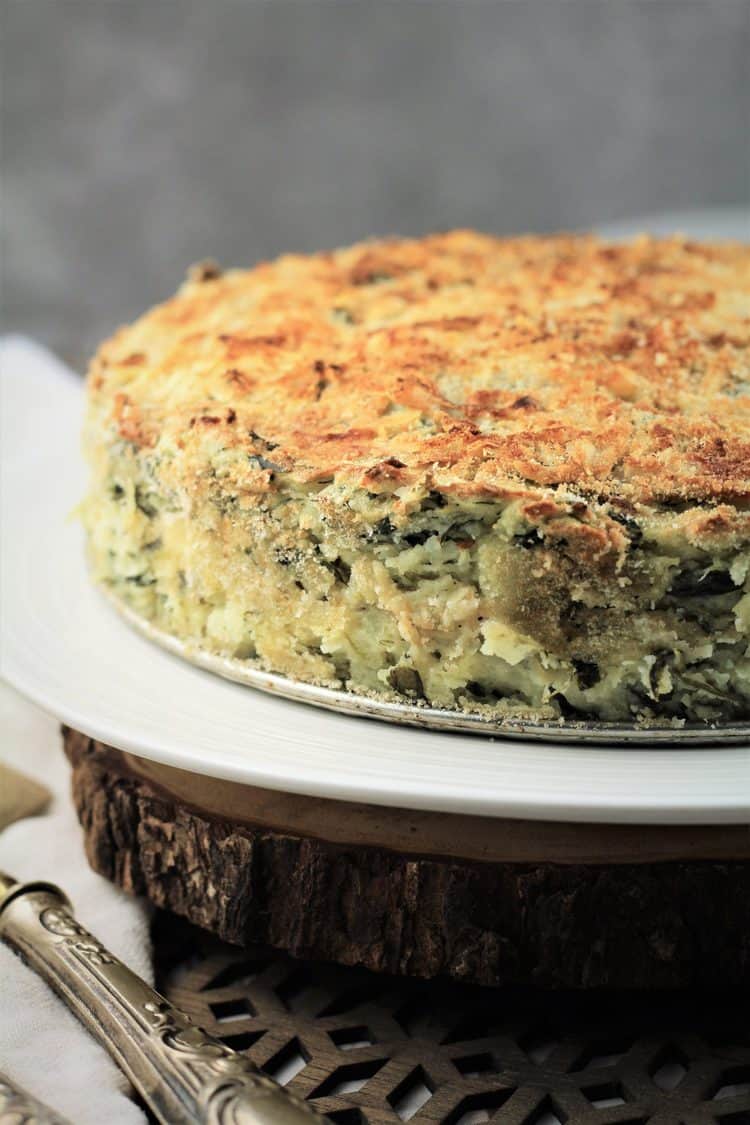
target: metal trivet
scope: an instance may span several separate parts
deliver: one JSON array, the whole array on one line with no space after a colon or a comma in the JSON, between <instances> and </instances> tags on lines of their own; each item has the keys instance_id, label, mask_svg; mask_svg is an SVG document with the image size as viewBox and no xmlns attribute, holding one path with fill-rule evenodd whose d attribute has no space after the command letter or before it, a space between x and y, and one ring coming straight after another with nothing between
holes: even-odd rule
<instances>
[{"instance_id":1,"label":"metal trivet","mask_svg":"<svg viewBox=\"0 0 750 1125\"><path fill-rule=\"evenodd\" d=\"M241 1051L339 1125L400 1125L404 1122L473 1125L491 1121L503 1125L637 1125L695 1125L719 1121L727 1125L750 1125L750 997L736 994L728 998L678 994L521 993L379 976L360 970L294 960L273 950L232 948L174 918L161 914L154 925L159 986L203 1027Z\"/></svg>"}]
</instances>

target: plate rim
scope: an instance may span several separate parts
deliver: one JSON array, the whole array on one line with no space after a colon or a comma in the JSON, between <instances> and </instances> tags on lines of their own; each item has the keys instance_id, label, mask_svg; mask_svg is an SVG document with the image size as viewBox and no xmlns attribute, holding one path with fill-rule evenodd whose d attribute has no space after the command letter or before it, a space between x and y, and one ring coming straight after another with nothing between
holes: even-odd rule
<instances>
[{"instance_id":1,"label":"plate rim","mask_svg":"<svg viewBox=\"0 0 750 1125\"><path fill-rule=\"evenodd\" d=\"M203 751L154 739L146 740L100 721L48 695L38 684L29 683L24 677L5 673L4 678L20 693L65 724L99 742L141 758L197 774L266 789L352 803L502 819L546 822L657 825L664 827L750 825L750 797L715 799L708 806L692 797L665 804L661 799L641 793L638 804L605 802L600 794L579 793L575 806L561 797L554 801L548 797L531 806L529 794L504 795L502 807L485 796L463 792L459 803L445 789L426 792L379 775L376 788L366 783L313 778L304 769L293 779L288 774L256 766L240 768L235 760L218 756L207 762ZM660 750L672 754L716 754L719 750L694 747ZM724 747L722 752L736 754L745 760L750 784L750 747ZM632 754L632 749L607 749L607 754ZM548 743L537 743L565 751L566 747ZM349 722L350 716L338 716Z\"/></svg>"}]
</instances>

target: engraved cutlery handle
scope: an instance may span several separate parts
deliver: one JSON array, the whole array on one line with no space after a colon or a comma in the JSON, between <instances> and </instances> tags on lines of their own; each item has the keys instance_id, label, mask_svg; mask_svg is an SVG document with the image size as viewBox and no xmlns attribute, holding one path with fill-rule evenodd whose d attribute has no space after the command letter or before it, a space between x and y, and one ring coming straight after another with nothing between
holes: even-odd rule
<instances>
[{"instance_id":1,"label":"engraved cutlery handle","mask_svg":"<svg viewBox=\"0 0 750 1125\"><path fill-rule=\"evenodd\" d=\"M321 1125L321 1116L257 1069L251 1062L199 1028L108 951L76 921L70 903L58 888L46 883L16 884L0 873L0 936L60 994L72 1011L112 1055L159 1121L173 1125L192 1125L199 1122L226 1125Z\"/></svg>"}]
</instances>

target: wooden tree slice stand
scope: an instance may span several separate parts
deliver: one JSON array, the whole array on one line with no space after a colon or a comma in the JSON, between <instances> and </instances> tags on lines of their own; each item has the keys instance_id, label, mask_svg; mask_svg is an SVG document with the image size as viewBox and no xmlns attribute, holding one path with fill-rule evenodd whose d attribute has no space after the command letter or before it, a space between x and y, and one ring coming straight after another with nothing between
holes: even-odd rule
<instances>
[{"instance_id":1,"label":"wooden tree slice stand","mask_svg":"<svg viewBox=\"0 0 750 1125\"><path fill-rule=\"evenodd\" d=\"M91 866L110 880L236 945L259 943L300 956L415 977L448 976L463 982L495 986L519 983L568 988L672 988L688 986L731 987L750 982L750 826L662 827L531 822L383 808L279 793L197 775L134 757L64 728L64 747L73 768L73 793Z\"/></svg>"}]
</instances>

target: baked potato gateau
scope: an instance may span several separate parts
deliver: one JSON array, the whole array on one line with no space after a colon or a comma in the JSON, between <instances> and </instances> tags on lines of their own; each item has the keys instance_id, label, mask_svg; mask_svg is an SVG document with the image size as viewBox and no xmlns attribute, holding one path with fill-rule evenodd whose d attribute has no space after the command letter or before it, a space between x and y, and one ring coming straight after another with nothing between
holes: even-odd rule
<instances>
[{"instance_id":1,"label":"baked potato gateau","mask_svg":"<svg viewBox=\"0 0 750 1125\"><path fill-rule=\"evenodd\" d=\"M85 443L93 478L83 510L94 577L139 616L200 651L236 659L301 681L494 717L712 722L750 719L750 246L694 243L681 238L608 244L587 236L497 238L461 231L413 240L384 240L311 256L287 256L244 272L197 267L177 295L104 343L90 369Z\"/></svg>"}]
</instances>

